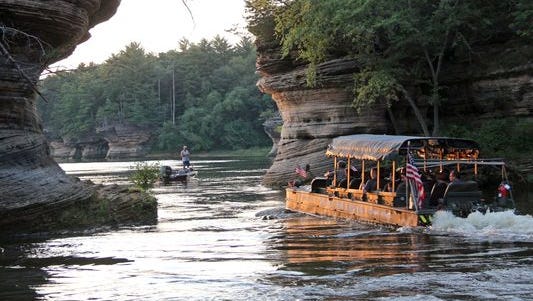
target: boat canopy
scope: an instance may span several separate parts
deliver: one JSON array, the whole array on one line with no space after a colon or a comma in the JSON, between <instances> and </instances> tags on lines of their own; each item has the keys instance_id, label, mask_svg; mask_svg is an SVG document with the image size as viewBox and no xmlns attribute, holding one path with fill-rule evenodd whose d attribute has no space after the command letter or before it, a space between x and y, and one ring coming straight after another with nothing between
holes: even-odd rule
<instances>
[{"instance_id":1,"label":"boat canopy","mask_svg":"<svg viewBox=\"0 0 533 301\"><path fill-rule=\"evenodd\" d=\"M358 134L356 135L341 136L333 139L326 152L326 156L331 156L375 161L379 160L394 159L397 157L406 155L408 149L416 158L431 159L477 159L479 154L479 146L475 141L466 139L441 137L427 137L384 135Z\"/></svg>"}]
</instances>

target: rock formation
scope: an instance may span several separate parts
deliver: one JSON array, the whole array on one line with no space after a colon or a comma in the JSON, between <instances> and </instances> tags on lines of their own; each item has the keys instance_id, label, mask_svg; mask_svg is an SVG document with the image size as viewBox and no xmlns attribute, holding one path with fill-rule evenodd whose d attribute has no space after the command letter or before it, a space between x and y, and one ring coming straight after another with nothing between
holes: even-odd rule
<instances>
[{"instance_id":1,"label":"rock formation","mask_svg":"<svg viewBox=\"0 0 533 301\"><path fill-rule=\"evenodd\" d=\"M306 66L300 62L286 58L281 58L278 44L271 41L263 41L257 40L256 44L258 48L257 69L261 77L257 84L260 90L271 95L277 105L283 120L283 126L276 156L263 181L265 185L285 185L288 179L294 178L294 169L297 164L303 165L310 163L313 173L319 175L332 167L332 162L323 155L332 138L337 136L357 133L422 135L411 109L404 102L394 104L392 110L394 119L389 118L387 110L383 105L377 105L358 115L351 106L352 98L353 74L358 71L358 65L351 59L333 59L318 66L316 75L318 84L316 88L309 88L306 84ZM533 64L531 60L532 47L527 45L518 46L506 44L491 45L485 49L476 49L476 53L481 53L477 60L470 64L449 66L453 72L442 72L454 75L440 81L449 88L446 108L441 110L441 122L463 122L470 119L485 119L497 116L515 116L531 118L533 107ZM511 60L514 65L500 65L502 54L511 55L517 60ZM422 105L421 111L431 117L431 109ZM391 120L397 121L394 127Z\"/></svg>"},{"instance_id":2,"label":"rock formation","mask_svg":"<svg viewBox=\"0 0 533 301\"><path fill-rule=\"evenodd\" d=\"M275 157L277 153L277 146L279 142L281 135L281 129L283 122L280 115L279 114L275 116L268 119L263 123L263 127L265 132L271 139L273 144L271 149L267 156L270 157Z\"/></svg>"},{"instance_id":3,"label":"rock formation","mask_svg":"<svg viewBox=\"0 0 533 301\"><path fill-rule=\"evenodd\" d=\"M63 161L78 160L101 160L105 159L109 149L107 142L103 137L96 135L87 135L83 137L75 137L69 139L58 137L51 137L50 135L46 135L50 150L51 156L55 159Z\"/></svg>"},{"instance_id":4,"label":"rock formation","mask_svg":"<svg viewBox=\"0 0 533 301\"><path fill-rule=\"evenodd\" d=\"M123 159L144 157L148 151L148 145L153 136L153 130L136 126L132 124L117 124L96 130L98 133L103 136L108 146L108 150L105 159L117 159L121 158Z\"/></svg>"},{"instance_id":5,"label":"rock formation","mask_svg":"<svg viewBox=\"0 0 533 301\"><path fill-rule=\"evenodd\" d=\"M29 222L37 223L52 212L91 200L95 195L95 190L66 175L50 156L48 144L43 134L41 122L36 113L36 84L41 73L50 64L70 55L78 44L89 38L89 28L113 16L121 0L16 0L0 0L0 196L0 230L11 227L15 224Z\"/></svg>"},{"instance_id":6,"label":"rock formation","mask_svg":"<svg viewBox=\"0 0 533 301\"><path fill-rule=\"evenodd\" d=\"M306 66L299 66L287 60L280 59L278 48L272 48L272 43L265 46L258 44L258 51L257 68L261 76L258 86L261 91L272 95L281 114L283 122L280 139L277 146L277 154L272 165L264 177L263 182L268 185L285 185L289 179L294 178L294 168L298 165L310 164L312 171L318 175L323 174L331 166L331 162L324 157L325 150L333 137L355 133L386 133L388 126L383 109L368 111L363 114L359 115L351 108L353 73L357 71L359 66L351 59L335 59L318 66L317 76L320 80L320 88L309 88L306 84Z\"/></svg>"},{"instance_id":7,"label":"rock formation","mask_svg":"<svg viewBox=\"0 0 533 301\"><path fill-rule=\"evenodd\" d=\"M61 161L82 160L100 160L111 159L109 160L142 158L148 153L150 143L156 134L154 130L150 128L137 126L133 124L111 124L104 127L97 128L95 132L79 137L59 137L47 132L46 135L50 148L50 152L53 158Z\"/></svg>"}]
</instances>

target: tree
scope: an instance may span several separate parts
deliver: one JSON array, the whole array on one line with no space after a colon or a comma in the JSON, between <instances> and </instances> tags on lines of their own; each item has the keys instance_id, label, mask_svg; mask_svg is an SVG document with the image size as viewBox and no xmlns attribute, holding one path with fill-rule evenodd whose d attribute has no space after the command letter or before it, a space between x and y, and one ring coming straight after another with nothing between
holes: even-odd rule
<instances>
[{"instance_id":1,"label":"tree","mask_svg":"<svg viewBox=\"0 0 533 301\"><path fill-rule=\"evenodd\" d=\"M180 41L179 49L162 53L156 56L146 53L138 43L132 43L100 65L81 66L76 70L61 76L51 76L43 82L43 91L51 100L51 104L42 104L45 126L55 131L74 136L86 133L94 133L96 127L111 125L115 123L133 123L148 126L157 134L153 148L162 151L175 151L179 145L188 144L196 150L206 150L226 148L238 148L267 145L270 141L263 131L261 115L265 110L272 111L273 103L269 97L262 96L255 86L257 79L255 72L255 50L249 38L243 38L237 46L231 46L223 38L217 37L210 41L204 40L196 45L185 40ZM170 121L173 112L177 123ZM175 108L171 106L173 95L175 99Z\"/></svg>"},{"instance_id":2,"label":"tree","mask_svg":"<svg viewBox=\"0 0 533 301\"><path fill-rule=\"evenodd\" d=\"M439 135L439 108L443 100L440 81L444 64L448 62L447 57L459 48L470 49L473 44L502 32L501 24L507 24L505 31L509 31L510 18L500 11L512 11L516 2L508 1L414 0L405 1L365 0L315 1L311 0L278 1L257 0L248 2L249 5L256 5L255 10L258 16L250 22L251 30L262 26L262 21L274 18L277 37L281 42L283 55L288 55L296 51L298 58L309 62L308 85L317 84L314 75L316 65L332 57L349 56L358 61L363 68L362 72L355 77L354 89L355 93L354 106L358 108L379 101L384 101L390 106L391 102L403 98L407 99L414 111L425 135L429 135L427 122L418 109L417 104L421 99L408 87L415 87L430 101L426 104L433 106L433 135ZM523 17L525 12L517 15Z\"/></svg>"}]
</instances>

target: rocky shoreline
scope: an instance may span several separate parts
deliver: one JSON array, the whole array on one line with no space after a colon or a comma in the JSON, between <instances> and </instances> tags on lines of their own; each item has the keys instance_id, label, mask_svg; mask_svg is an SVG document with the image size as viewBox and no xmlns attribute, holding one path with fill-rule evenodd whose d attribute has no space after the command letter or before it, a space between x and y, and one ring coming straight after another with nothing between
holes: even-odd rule
<instances>
[{"instance_id":1,"label":"rocky shoreline","mask_svg":"<svg viewBox=\"0 0 533 301\"><path fill-rule=\"evenodd\" d=\"M131 225L149 225L157 223L157 199L148 193L127 187L114 184L110 185L96 185L90 181L78 182L79 187L89 192L87 198L69 202L57 202L53 204L47 203L8 209L0 207L0 232L4 235L25 233L48 232L55 232L92 229L102 227L115 227Z\"/></svg>"}]
</instances>

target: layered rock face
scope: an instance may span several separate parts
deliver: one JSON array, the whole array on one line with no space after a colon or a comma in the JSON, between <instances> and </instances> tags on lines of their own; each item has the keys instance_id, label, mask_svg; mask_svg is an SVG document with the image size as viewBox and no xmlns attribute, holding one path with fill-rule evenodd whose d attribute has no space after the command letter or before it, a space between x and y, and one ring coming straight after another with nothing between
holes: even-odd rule
<instances>
[{"instance_id":1,"label":"layered rock face","mask_svg":"<svg viewBox=\"0 0 533 301\"><path fill-rule=\"evenodd\" d=\"M41 123L36 113L36 91L35 86L42 71L50 64L71 54L75 46L89 37L88 30L93 26L113 16L120 2L119 0L81 0L77 1L65 0L0 0L0 31L2 36L0 43L0 228L15 222L37 221L49 212L76 202L87 200L93 193L83 185L65 174L50 155L48 145L43 134Z\"/></svg>"},{"instance_id":2,"label":"layered rock face","mask_svg":"<svg viewBox=\"0 0 533 301\"><path fill-rule=\"evenodd\" d=\"M46 138L49 142L50 152L53 158L64 161L75 160L101 160L105 159L109 148L106 140L97 135L90 136L82 137L74 139Z\"/></svg>"},{"instance_id":3,"label":"layered rock face","mask_svg":"<svg viewBox=\"0 0 533 301\"><path fill-rule=\"evenodd\" d=\"M280 138L277 147L277 153L272 165L262 181L267 185L282 185L295 176L294 170L297 165L304 166L309 163L314 174L323 174L327 169L332 167L331 162L324 157L325 150L331 139L337 136L355 133L386 133L388 125L384 108L378 108L364 112L359 116L351 106L353 95L351 91L353 80L353 73L358 71L358 65L351 59L337 59L325 63L317 67L317 77L321 83L319 88L309 88L306 83L306 67L294 65L289 61L280 59L276 52L269 48L258 47L257 67L262 77L257 84L261 91L272 95L280 111L283 122Z\"/></svg>"},{"instance_id":4,"label":"layered rock face","mask_svg":"<svg viewBox=\"0 0 533 301\"><path fill-rule=\"evenodd\" d=\"M108 144L108 150L105 158L110 159L139 158L145 156L148 150L148 143L152 138L153 134L151 130L146 128L142 128L131 124L118 124L97 130L99 134L101 134Z\"/></svg>"},{"instance_id":5,"label":"layered rock face","mask_svg":"<svg viewBox=\"0 0 533 301\"><path fill-rule=\"evenodd\" d=\"M81 137L72 138L48 137L49 144L52 157L58 160L68 161L71 160L103 160L108 159L112 160L121 159L130 159L141 158L145 156L149 150L149 143L155 136L154 129L137 126L132 124L114 124L99 128L94 133Z\"/></svg>"},{"instance_id":6,"label":"layered rock face","mask_svg":"<svg viewBox=\"0 0 533 301\"><path fill-rule=\"evenodd\" d=\"M280 130L283 123L283 122L280 115L275 116L268 119L263 123L263 127L265 132L271 139L273 144L271 149L267 156L270 157L274 157L277 153L277 146L279 142L281 135L281 130Z\"/></svg>"},{"instance_id":7,"label":"layered rock face","mask_svg":"<svg viewBox=\"0 0 533 301\"><path fill-rule=\"evenodd\" d=\"M383 105L377 105L358 115L351 106L352 99L353 75L358 71L358 65L351 59L333 59L318 66L316 75L318 84L316 88L308 88L305 79L306 66L289 59L281 59L277 43L258 41L257 69L261 76L257 85L261 91L271 94L277 105L283 120L283 125L276 156L263 181L267 185L286 185L287 181L295 177L294 168L298 165L310 164L315 175L320 175L332 167L332 162L324 156L327 146L335 136L361 133L421 135L421 131L409 106L404 102L394 104L392 108L392 119ZM531 60L532 48L526 45L519 46L503 44L495 45L482 49L477 61L468 64L451 66L443 73L452 75L441 80L443 86L447 86L448 99L441 109L441 123L463 123L468 121L498 117L512 117L531 118L533 109L533 65ZM504 65L498 64L506 53L518 59ZM421 111L431 120L432 108L419 103Z\"/></svg>"}]
</instances>

